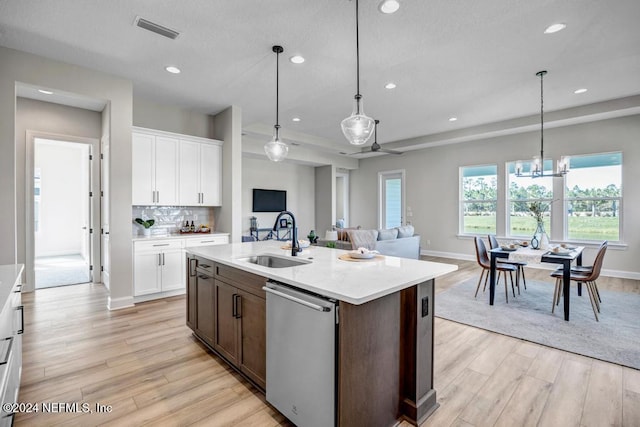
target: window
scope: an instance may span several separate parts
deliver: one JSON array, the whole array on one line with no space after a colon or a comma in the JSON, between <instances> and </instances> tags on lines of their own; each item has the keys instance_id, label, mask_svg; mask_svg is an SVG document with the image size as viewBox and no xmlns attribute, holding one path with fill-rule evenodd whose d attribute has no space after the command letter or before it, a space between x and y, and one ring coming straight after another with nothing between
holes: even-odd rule
<instances>
[{"instance_id":1,"label":"window","mask_svg":"<svg viewBox=\"0 0 640 427\"><path fill-rule=\"evenodd\" d=\"M592 155L570 157L570 171L566 176L565 203L567 211L567 237L571 240L619 241L621 233L620 228L620 214L622 206L622 153L608 153Z\"/></svg>"},{"instance_id":2,"label":"window","mask_svg":"<svg viewBox=\"0 0 640 427\"><path fill-rule=\"evenodd\" d=\"M484 166L472 166L460 168L461 185L461 220L460 229L462 234L496 234L497 183L497 165L486 165Z\"/></svg>"},{"instance_id":3,"label":"window","mask_svg":"<svg viewBox=\"0 0 640 427\"><path fill-rule=\"evenodd\" d=\"M507 207L509 215L508 214L507 234L511 236L528 237L532 236L536 229L537 223L528 207L532 202L540 201L547 210L543 215L543 221L546 233L551 234L550 224L551 208L551 203L553 200L553 177L542 177L536 178L516 176L515 171L516 162L507 163L508 178ZM553 173L553 164L552 160L544 160L544 173ZM524 172L528 174L527 168L531 166L526 164Z\"/></svg>"}]
</instances>

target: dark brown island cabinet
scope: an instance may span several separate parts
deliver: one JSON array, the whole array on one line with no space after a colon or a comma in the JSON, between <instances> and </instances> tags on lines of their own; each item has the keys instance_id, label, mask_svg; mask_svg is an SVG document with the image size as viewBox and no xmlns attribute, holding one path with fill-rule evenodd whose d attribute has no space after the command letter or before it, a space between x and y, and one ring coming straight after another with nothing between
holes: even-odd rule
<instances>
[{"instance_id":1,"label":"dark brown island cabinet","mask_svg":"<svg viewBox=\"0 0 640 427\"><path fill-rule=\"evenodd\" d=\"M393 426L403 419L416 426L425 420L438 406L433 385L433 315L434 281L429 280L361 305L339 302L339 315L336 382L337 386L336 410L338 426ZM269 387L266 383L266 297L262 287L268 282L266 278L188 253L187 302L187 323L198 339L263 392Z\"/></svg>"},{"instance_id":2,"label":"dark brown island cabinet","mask_svg":"<svg viewBox=\"0 0 640 427\"><path fill-rule=\"evenodd\" d=\"M266 282L265 278L198 257L188 255L187 300L187 325L193 330L196 337L243 375L263 392L266 386L266 296L262 288Z\"/></svg>"}]
</instances>

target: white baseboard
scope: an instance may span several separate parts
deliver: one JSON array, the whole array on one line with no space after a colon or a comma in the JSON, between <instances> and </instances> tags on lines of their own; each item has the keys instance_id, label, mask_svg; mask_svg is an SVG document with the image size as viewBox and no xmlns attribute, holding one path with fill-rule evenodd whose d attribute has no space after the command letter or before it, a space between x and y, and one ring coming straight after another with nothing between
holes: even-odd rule
<instances>
[{"instance_id":1,"label":"white baseboard","mask_svg":"<svg viewBox=\"0 0 640 427\"><path fill-rule=\"evenodd\" d=\"M444 252L438 251L420 250L420 255L429 256L454 259L470 261L474 261L477 259L474 255L458 253ZM623 278L636 280L640 280L640 272L635 272L618 270L602 269L601 275L609 277ZM529 264L528 267L549 270L553 270L557 268L557 265L547 264Z\"/></svg>"},{"instance_id":2,"label":"white baseboard","mask_svg":"<svg viewBox=\"0 0 640 427\"><path fill-rule=\"evenodd\" d=\"M127 297L116 298L108 297L107 308L110 310L117 310L132 307L134 306L134 301L132 295Z\"/></svg>"},{"instance_id":3,"label":"white baseboard","mask_svg":"<svg viewBox=\"0 0 640 427\"><path fill-rule=\"evenodd\" d=\"M176 290L163 292L144 295L136 296L132 299L134 303L138 303L157 299L164 298L186 294L186 289L180 289Z\"/></svg>"}]
</instances>

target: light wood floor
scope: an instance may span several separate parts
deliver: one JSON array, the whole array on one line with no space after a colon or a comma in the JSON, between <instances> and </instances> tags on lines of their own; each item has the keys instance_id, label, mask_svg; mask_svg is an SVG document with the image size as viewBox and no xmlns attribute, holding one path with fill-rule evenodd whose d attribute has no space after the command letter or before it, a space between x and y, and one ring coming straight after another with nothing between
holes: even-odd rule
<instances>
[{"instance_id":1,"label":"light wood floor","mask_svg":"<svg viewBox=\"0 0 640 427\"><path fill-rule=\"evenodd\" d=\"M90 426L94 425L133 426L145 425L264 426L287 425L287 421L267 404L262 396L193 338L185 323L185 297L176 297L137 305L133 308L110 312L106 310L106 292L101 285L75 285L61 288L45 289L23 295L25 307L24 366L19 402L87 402L94 411L96 403L113 407L110 413L19 414L16 418L16 426ZM436 318L435 383L440 406L424 426L640 426L640 371L622 367ZM429 258L436 261L455 263L460 267L458 271L437 280L437 293L479 273L474 262ZM598 284L601 289L640 292L639 281L601 277ZM527 269L528 278L548 281L548 271Z\"/></svg>"}]
</instances>

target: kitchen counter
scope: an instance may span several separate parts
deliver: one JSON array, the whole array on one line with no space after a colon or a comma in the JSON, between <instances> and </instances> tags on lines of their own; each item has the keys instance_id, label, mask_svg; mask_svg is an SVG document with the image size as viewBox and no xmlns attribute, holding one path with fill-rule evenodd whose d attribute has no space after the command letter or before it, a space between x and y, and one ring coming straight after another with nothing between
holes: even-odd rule
<instances>
[{"instance_id":1,"label":"kitchen counter","mask_svg":"<svg viewBox=\"0 0 640 427\"><path fill-rule=\"evenodd\" d=\"M149 241L158 240L175 239L202 238L220 236L229 236L229 233L219 232L212 232L210 233L191 233L179 234L157 235L146 236L140 235L136 235L132 236L132 241Z\"/></svg>"},{"instance_id":2,"label":"kitchen counter","mask_svg":"<svg viewBox=\"0 0 640 427\"><path fill-rule=\"evenodd\" d=\"M235 243L217 246L188 248L188 252L202 257L325 296L356 305L363 304L457 270L456 265L387 256L379 260L355 261L344 261L337 258L348 251L314 246L304 249L296 258L313 261L311 263L293 267L279 268L265 267L241 260L241 258L261 254L275 254L281 256L291 256L291 249L282 249L283 242L277 241Z\"/></svg>"}]
</instances>

